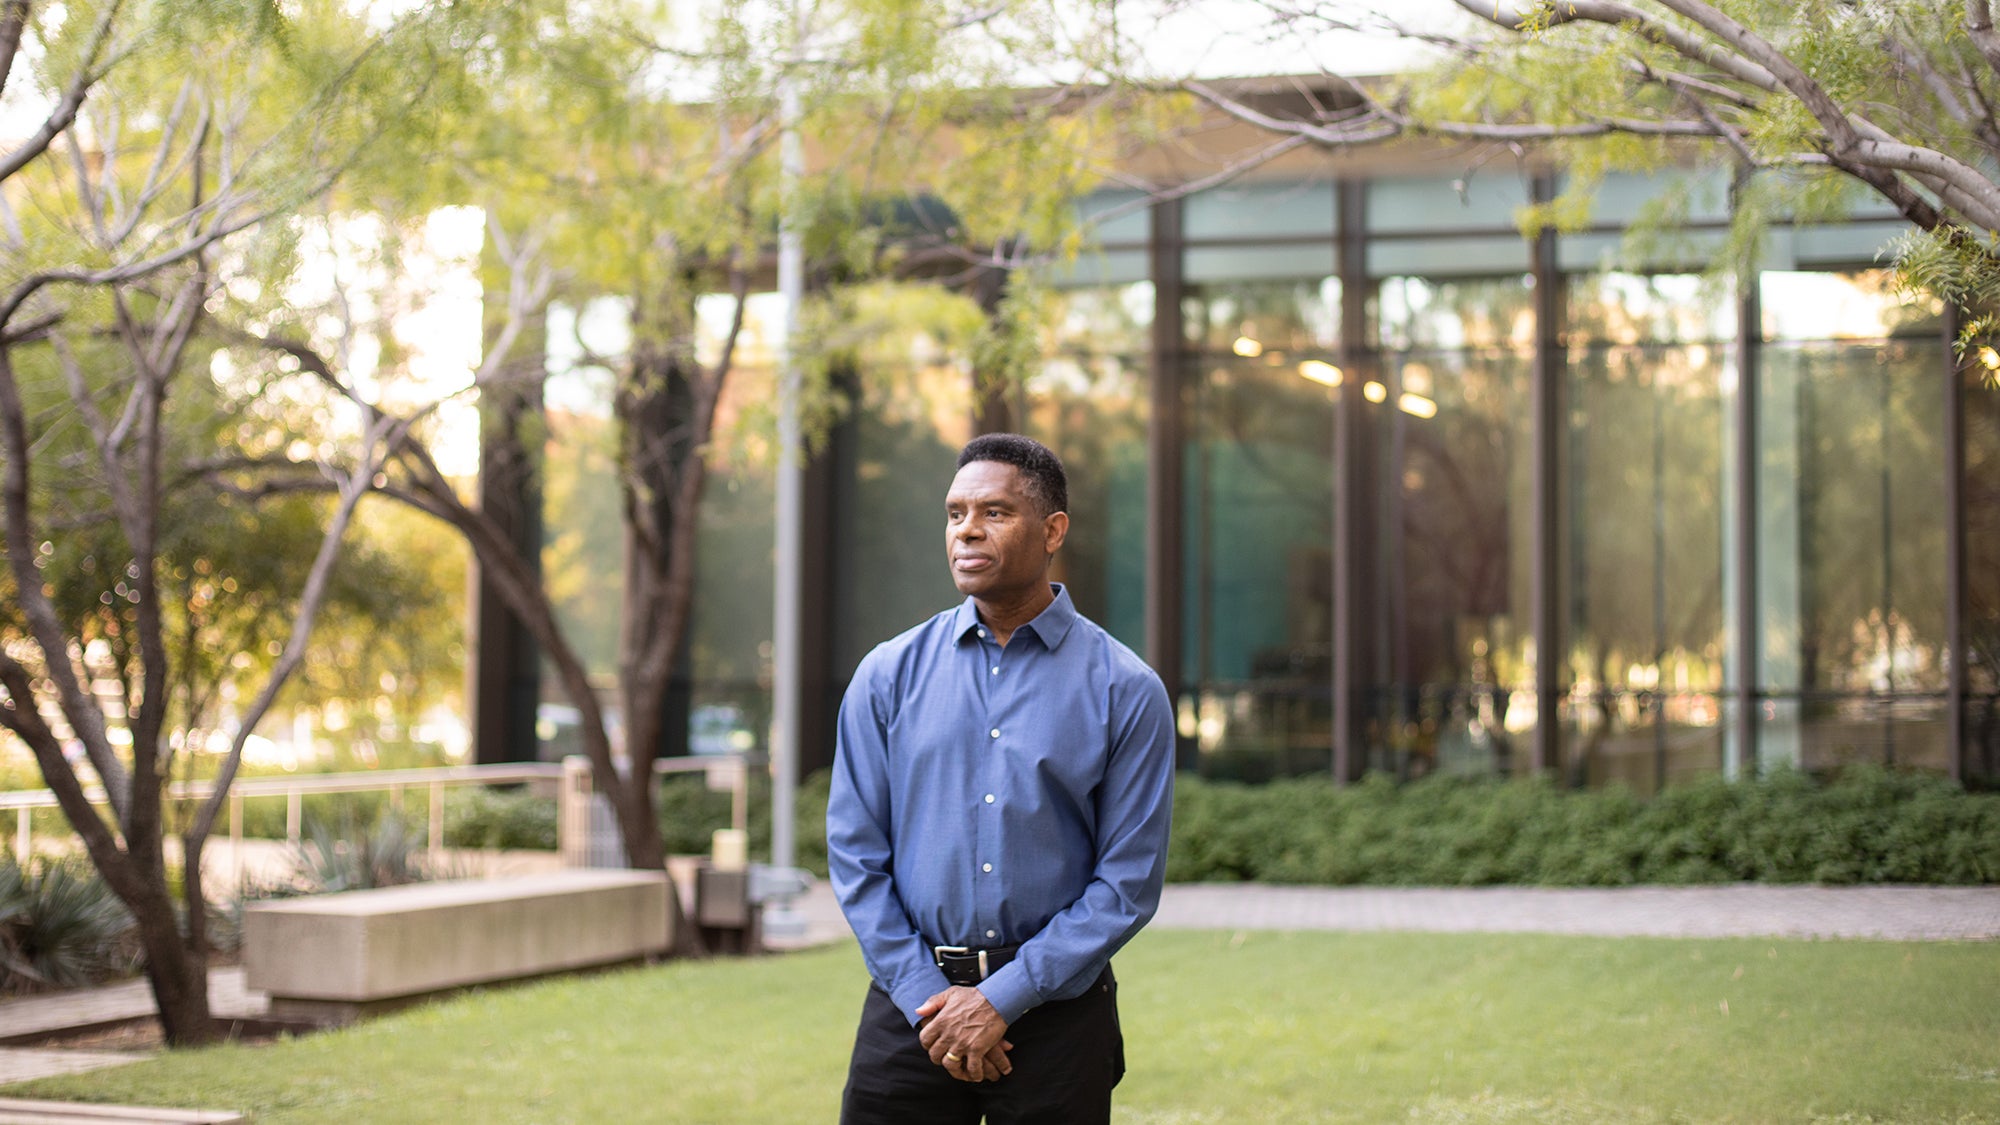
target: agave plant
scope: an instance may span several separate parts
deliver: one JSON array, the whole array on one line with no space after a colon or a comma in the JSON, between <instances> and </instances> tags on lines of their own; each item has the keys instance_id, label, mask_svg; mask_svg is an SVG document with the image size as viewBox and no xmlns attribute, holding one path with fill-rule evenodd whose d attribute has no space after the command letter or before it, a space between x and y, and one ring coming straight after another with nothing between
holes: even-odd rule
<instances>
[{"instance_id":1,"label":"agave plant","mask_svg":"<svg viewBox=\"0 0 2000 1125\"><path fill-rule=\"evenodd\" d=\"M297 878L304 893L324 893L385 887L445 877L449 874L422 852L407 822L395 814L384 814L367 827L344 815L338 824L310 819L292 857Z\"/></svg>"},{"instance_id":2,"label":"agave plant","mask_svg":"<svg viewBox=\"0 0 2000 1125\"><path fill-rule=\"evenodd\" d=\"M0 990L10 993L80 986L134 972L138 968L139 954L134 921L126 907L88 867L73 859L39 861L27 870L9 857L0 863Z\"/></svg>"}]
</instances>

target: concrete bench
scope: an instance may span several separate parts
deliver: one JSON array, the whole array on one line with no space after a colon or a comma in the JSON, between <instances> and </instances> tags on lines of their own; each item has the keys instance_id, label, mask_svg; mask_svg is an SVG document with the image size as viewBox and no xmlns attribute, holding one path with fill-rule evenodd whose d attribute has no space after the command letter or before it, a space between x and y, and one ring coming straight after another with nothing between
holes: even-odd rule
<instances>
[{"instance_id":1,"label":"concrete bench","mask_svg":"<svg viewBox=\"0 0 2000 1125\"><path fill-rule=\"evenodd\" d=\"M243 955L247 987L270 994L272 1019L340 1023L450 989L645 959L670 948L665 899L670 890L665 872L580 869L490 880L438 882L257 903L244 910Z\"/></svg>"}]
</instances>

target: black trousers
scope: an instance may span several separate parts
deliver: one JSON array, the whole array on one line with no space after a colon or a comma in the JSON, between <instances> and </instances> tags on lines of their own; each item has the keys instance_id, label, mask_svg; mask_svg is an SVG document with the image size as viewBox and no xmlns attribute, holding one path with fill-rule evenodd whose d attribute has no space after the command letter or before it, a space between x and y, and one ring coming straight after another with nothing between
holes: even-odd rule
<instances>
[{"instance_id":1,"label":"black trousers","mask_svg":"<svg viewBox=\"0 0 2000 1125\"><path fill-rule=\"evenodd\" d=\"M976 1125L983 1118L990 1125L1096 1125L1109 1122L1112 1090L1124 1073L1123 1043L1117 1014L1115 981L1109 967L1081 997L1037 1006L1008 1028L1012 1073L996 1081L973 1083L956 1080L928 1057L915 1030L881 987L871 984L863 1009L842 1104L841 1125Z\"/></svg>"}]
</instances>

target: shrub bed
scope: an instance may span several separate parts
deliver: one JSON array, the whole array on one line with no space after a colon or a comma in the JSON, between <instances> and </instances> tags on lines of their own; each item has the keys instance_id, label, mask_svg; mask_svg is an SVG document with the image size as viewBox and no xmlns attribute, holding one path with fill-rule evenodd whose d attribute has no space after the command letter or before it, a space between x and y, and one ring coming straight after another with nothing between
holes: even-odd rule
<instances>
[{"instance_id":1,"label":"shrub bed","mask_svg":"<svg viewBox=\"0 0 2000 1125\"><path fill-rule=\"evenodd\" d=\"M661 786L657 809L666 850L671 854L707 854L711 849L713 830L730 827L731 792L707 789L703 778L685 775L666 779ZM822 878L826 877L825 817L831 774L823 769L800 780L795 796L794 817L795 863ZM763 863L770 857L771 827L770 782L767 774L752 772L748 791L747 828L750 858Z\"/></svg>"},{"instance_id":2,"label":"shrub bed","mask_svg":"<svg viewBox=\"0 0 2000 1125\"><path fill-rule=\"evenodd\" d=\"M137 971L140 955L135 926L129 911L81 858L36 858L25 868L10 856L0 858L0 996L89 985Z\"/></svg>"},{"instance_id":3,"label":"shrub bed","mask_svg":"<svg viewBox=\"0 0 2000 1125\"><path fill-rule=\"evenodd\" d=\"M1403 885L1600 885L1765 882L1974 884L2000 882L2000 794L1969 794L1947 779L1868 767L1848 769L1824 782L1792 770L1741 783L1713 777L1667 789L1649 801L1621 789L1566 792L1543 780L1488 781L1435 777L1400 785L1378 775L1343 789L1322 778L1294 779L1257 786L1179 778L1167 878L1177 882L1252 880L1279 883Z\"/></svg>"}]
</instances>

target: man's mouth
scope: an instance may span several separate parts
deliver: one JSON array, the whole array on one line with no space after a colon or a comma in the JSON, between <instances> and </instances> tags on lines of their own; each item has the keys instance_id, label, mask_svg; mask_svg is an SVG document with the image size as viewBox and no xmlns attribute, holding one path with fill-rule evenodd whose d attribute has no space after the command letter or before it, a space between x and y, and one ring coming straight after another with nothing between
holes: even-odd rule
<instances>
[{"instance_id":1,"label":"man's mouth","mask_svg":"<svg viewBox=\"0 0 2000 1125\"><path fill-rule=\"evenodd\" d=\"M962 555L954 558L953 563L955 569L971 571L987 569L992 563L992 559L986 556L972 555Z\"/></svg>"}]
</instances>

